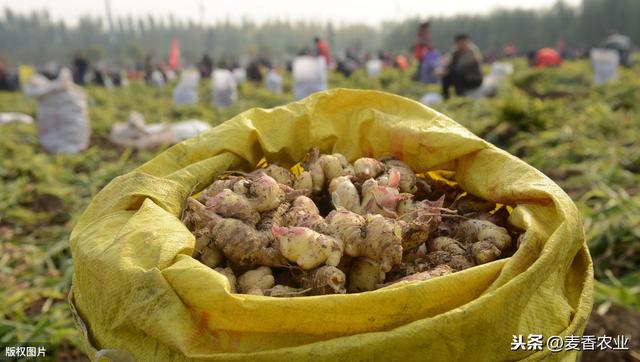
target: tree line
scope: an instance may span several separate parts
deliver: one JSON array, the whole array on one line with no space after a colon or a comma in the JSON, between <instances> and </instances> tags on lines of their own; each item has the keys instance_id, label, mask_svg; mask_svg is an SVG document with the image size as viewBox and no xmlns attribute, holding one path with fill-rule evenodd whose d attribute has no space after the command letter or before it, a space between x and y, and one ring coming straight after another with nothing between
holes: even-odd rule
<instances>
[{"instance_id":1,"label":"tree line","mask_svg":"<svg viewBox=\"0 0 640 362\"><path fill-rule=\"evenodd\" d=\"M409 53L419 22L430 20L432 43L441 50L448 50L456 33L466 32L483 49L494 47L498 50L510 41L522 52L546 46L553 47L560 38L569 46L584 49L597 45L612 28L630 36L635 41L640 41L640 0L583 0L578 6L571 6L560 0L550 8L534 10L514 9L499 9L483 15L461 15L446 17L431 17L427 14L418 14L413 18L400 21L386 22L377 27L362 25L336 25L331 23L271 21L258 25L248 20L239 23L223 22L207 25L191 20L184 21L170 16L165 18L125 16L114 19L111 26L101 17L83 16L74 27L52 19L46 11L35 11L29 14L20 14L6 8L0 16L0 57L9 62L23 62L40 65L50 60L66 63L76 52L81 51L93 62L103 59L128 65L150 55L156 58L164 58L168 52L171 39L180 39L182 57L189 62L195 62L207 51L216 61L235 62L258 56L263 56L282 61L302 51L313 47L312 38L317 35L327 39L335 55L340 55L349 50L358 55L375 54L382 49L398 53Z\"/></svg>"}]
</instances>

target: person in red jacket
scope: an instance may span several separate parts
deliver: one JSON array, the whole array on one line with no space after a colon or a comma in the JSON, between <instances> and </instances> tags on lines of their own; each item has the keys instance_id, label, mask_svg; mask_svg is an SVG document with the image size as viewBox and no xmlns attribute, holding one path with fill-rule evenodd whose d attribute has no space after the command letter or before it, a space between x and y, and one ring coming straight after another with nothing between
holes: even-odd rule
<instances>
[{"instance_id":1,"label":"person in red jacket","mask_svg":"<svg viewBox=\"0 0 640 362\"><path fill-rule=\"evenodd\" d=\"M323 40L316 36L314 39L315 40L316 50L316 55L324 57L327 65L331 62L330 61L331 57L330 48L327 42Z\"/></svg>"},{"instance_id":2,"label":"person in red jacket","mask_svg":"<svg viewBox=\"0 0 640 362\"><path fill-rule=\"evenodd\" d=\"M403 55L401 54L396 56L394 62L394 66L404 72L405 71L409 68L409 64L407 58Z\"/></svg>"},{"instance_id":3,"label":"person in red jacket","mask_svg":"<svg viewBox=\"0 0 640 362\"><path fill-rule=\"evenodd\" d=\"M430 24L428 21L420 24L418 28L416 44L414 45L413 52L414 59L420 62L423 58L425 54L430 50L430 43L429 28Z\"/></svg>"},{"instance_id":4,"label":"person in red jacket","mask_svg":"<svg viewBox=\"0 0 640 362\"><path fill-rule=\"evenodd\" d=\"M413 47L413 56L414 60L418 62L418 66L416 71L414 75L412 76L412 80L419 81L421 77L420 72L422 65L424 57L428 52L432 50L432 46L430 42L429 30L430 24L427 20L427 22L420 23L418 28L416 38L416 42Z\"/></svg>"},{"instance_id":5,"label":"person in red jacket","mask_svg":"<svg viewBox=\"0 0 640 362\"><path fill-rule=\"evenodd\" d=\"M537 51L535 55L534 66L542 68L549 67L556 67L562 65L562 59L559 53L555 49L549 48L542 48Z\"/></svg>"},{"instance_id":6,"label":"person in red jacket","mask_svg":"<svg viewBox=\"0 0 640 362\"><path fill-rule=\"evenodd\" d=\"M503 55L508 58L515 58L517 55L517 50L515 46L512 42L510 42L506 44L503 50Z\"/></svg>"}]
</instances>

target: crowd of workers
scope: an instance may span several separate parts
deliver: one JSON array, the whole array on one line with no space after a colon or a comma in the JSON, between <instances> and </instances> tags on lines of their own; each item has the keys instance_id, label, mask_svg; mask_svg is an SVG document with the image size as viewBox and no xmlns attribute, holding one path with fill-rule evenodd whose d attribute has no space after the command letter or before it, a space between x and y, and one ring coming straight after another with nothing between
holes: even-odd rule
<instances>
[{"instance_id":1,"label":"crowd of workers","mask_svg":"<svg viewBox=\"0 0 640 362\"><path fill-rule=\"evenodd\" d=\"M500 53L493 47L483 54L468 34L461 33L455 36L452 47L445 53L441 53L433 43L430 36L430 22L425 22L418 25L415 43L411 50L411 59L402 54L393 54L387 51L380 51L377 55L365 54L361 57L349 50L343 55L335 57L332 53L329 43L320 37L314 37L314 50L303 50L297 55L310 55L321 57L329 69L333 69L346 77L350 77L355 71L366 66L367 62L375 60L385 67L394 67L402 71L408 71L412 62L416 63L415 72L411 75L414 81L425 83L440 83L442 87L442 96L448 99L452 87L457 95L463 95L468 91L478 88L483 82L482 64L502 58L513 58L519 55L514 43L507 43ZM178 62L173 54L167 61L156 61L148 55L143 62L127 68L126 73L122 68L99 63L93 66L81 52L74 56L71 66L74 82L84 86L88 81L103 86L118 86L130 79L142 79L152 84L164 83L175 77L175 72L179 70ZM560 40L554 48L549 47L530 51L526 53L530 65L537 67L559 66L565 58L577 57L575 50L568 50L564 41ZM598 47L616 50L619 54L620 64L624 66L630 65L632 44L628 37L612 31ZM246 64L243 71L248 81L261 82L269 71L282 71L266 57L257 57ZM210 78L215 68L232 69L239 69L237 62L220 62L216 64L210 55L204 54L202 58L196 65L202 78ZM8 72L0 59L0 89L15 90L20 87L16 72ZM57 75L57 66L49 65L39 71L49 79ZM291 61L283 65L287 70L291 70Z\"/></svg>"}]
</instances>

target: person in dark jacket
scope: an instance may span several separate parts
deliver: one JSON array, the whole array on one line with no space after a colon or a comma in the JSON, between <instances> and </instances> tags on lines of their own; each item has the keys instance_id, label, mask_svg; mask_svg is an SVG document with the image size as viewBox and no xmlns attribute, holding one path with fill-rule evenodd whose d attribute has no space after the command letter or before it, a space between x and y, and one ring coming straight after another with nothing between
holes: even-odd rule
<instances>
[{"instance_id":1,"label":"person in dark jacket","mask_svg":"<svg viewBox=\"0 0 640 362\"><path fill-rule=\"evenodd\" d=\"M252 60L248 65L246 69L246 73L247 77L248 80L257 84L258 84L262 83L263 79L263 71L261 65L258 60Z\"/></svg>"},{"instance_id":2,"label":"person in dark jacket","mask_svg":"<svg viewBox=\"0 0 640 362\"><path fill-rule=\"evenodd\" d=\"M201 78L205 79L206 78L210 78L211 74L213 70L213 61L210 56L209 54L205 53L202 58L198 66L200 72Z\"/></svg>"},{"instance_id":3,"label":"person in dark jacket","mask_svg":"<svg viewBox=\"0 0 640 362\"><path fill-rule=\"evenodd\" d=\"M617 30L610 30L606 39L602 42L601 47L607 49L611 49L617 51L619 54L620 64L626 67L630 67L633 63L631 55L632 53L632 44L631 40L628 36L620 34Z\"/></svg>"},{"instance_id":4,"label":"person in dark jacket","mask_svg":"<svg viewBox=\"0 0 640 362\"><path fill-rule=\"evenodd\" d=\"M0 90L14 91L19 90L19 81L18 72L14 69L7 69L4 64L4 60L0 57Z\"/></svg>"},{"instance_id":5,"label":"person in dark jacket","mask_svg":"<svg viewBox=\"0 0 640 362\"><path fill-rule=\"evenodd\" d=\"M483 77L481 68L482 60L482 56L478 48L469 38L466 34L460 34L455 37L455 45L451 53L442 81L442 92L445 99L450 97L449 87L453 86L457 95L462 96L468 91L479 87L482 83Z\"/></svg>"},{"instance_id":6,"label":"person in dark jacket","mask_svg":"<svg viewBox=\"0 0 640 362\"><path fill-rule=\"evenodd\" d=\"M73 63L73 72L72 72L74 83L81 85L85 85L85 78L87 73L89 69L89 61L79 52L74 56Z\"/></svg>"}]
</instances>

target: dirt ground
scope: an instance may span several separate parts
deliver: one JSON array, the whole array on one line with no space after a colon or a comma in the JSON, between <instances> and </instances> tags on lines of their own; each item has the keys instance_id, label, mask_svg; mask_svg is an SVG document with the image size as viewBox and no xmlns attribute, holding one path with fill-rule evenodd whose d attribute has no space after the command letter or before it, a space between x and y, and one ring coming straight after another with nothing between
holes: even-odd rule
<instances>
[{"instance_id":1,"label":"dirt ground","mask_svg":"<svg viewBox=\"0 0 640 362\"><path fill-rule=\"evenodd\" d=\"M640 313L632 309L613 305L604 315L600 315L596 312L598 306L594 306L591 317L584 334L589 335L601 336L605 335L614 337L623 334L629 339L628 350L614 351L610 350L602 351L587 351L583 352L581 362L640 362Z\"/></svg>"}]
</instances>

